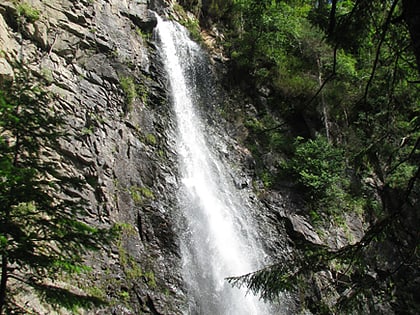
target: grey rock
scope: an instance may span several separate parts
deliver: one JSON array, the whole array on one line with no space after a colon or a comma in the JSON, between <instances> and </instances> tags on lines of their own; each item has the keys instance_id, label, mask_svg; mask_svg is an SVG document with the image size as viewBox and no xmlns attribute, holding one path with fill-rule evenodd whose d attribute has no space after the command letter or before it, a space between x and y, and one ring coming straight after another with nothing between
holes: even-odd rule
<instances>
[{"instance_id":1,"label":"grey rock","mask_svg":"<svg viewBox=\"0 0 420 315\"><path fill-rule=\"evenodd\" d=\"M6 59L2 58L0 58L0 83L9 83L13 82L14 78L14 72L12 66L8 63Z\"/></svg>"},{"instance_id":2,"label":"grey rock","mask_svg":"<svg viewBox=\"0 0 420 315\"><path fill-rule=\"evenodd\" d=\"M318 245L322 245L323 243L314 229L304 217L294 214L287 216L288 220L289 219L292 226L293 231L298 234L306 240L314 244Z\"/></svg>"},{"instance_id":3,"label":"grey rock","mask_svg":"<svg viewBox=\"0 0 420 315\"><path fill-rule=\"evenodd\" d=\"M127 10L121 10L121 14L130 18L131 21L143 31L149 34L157 24L157 19L154 14L147 10L147 6L143 4L144 5L135 4L131 4Z\"/></svg>"}]
</instances>

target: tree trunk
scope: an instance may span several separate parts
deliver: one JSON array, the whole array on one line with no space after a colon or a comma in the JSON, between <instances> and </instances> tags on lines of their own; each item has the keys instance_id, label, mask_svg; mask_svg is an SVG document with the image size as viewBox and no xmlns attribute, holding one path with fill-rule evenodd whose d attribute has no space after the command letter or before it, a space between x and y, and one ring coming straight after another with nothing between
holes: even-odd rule
<instances>
[{"instance_id":1,"label":"tree trunk","mask_svg":"<svg viewBox=\"0 0 420 315\"><path fill-rule=\"evenodd\" d=\"M321 90L320 95L321 99L321 103L322 113L326 137L329 143L331 143L330 130L329 125L329 121L327 105L325 101L324 95L322 90ZM317 57L318 73L318 79L319 87L322 88L323 84L322 73L322 62L321 57Z\"/></svg>"},{"instance_id":2,"label":"tree trunk","mask_svg":"<svg viewBox=\"0 0 420 315\"><path fill-rule=\"evenodd\" d=\"M404 19L407 24L410 34L414 51L416 57L417 63L417 68L420 74L420 1L416 0L403 0L403 15Z\"/></svg>"}]
</instances>

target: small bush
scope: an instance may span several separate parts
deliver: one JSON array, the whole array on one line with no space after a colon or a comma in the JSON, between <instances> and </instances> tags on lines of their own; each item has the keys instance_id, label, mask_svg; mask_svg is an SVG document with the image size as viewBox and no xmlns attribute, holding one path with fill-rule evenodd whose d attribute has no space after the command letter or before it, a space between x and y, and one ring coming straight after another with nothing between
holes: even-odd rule
<instances>
[{"instance_id":1,"label":"small bush","mask_svg":"<svg viewBox=\"0 0 420 315\"><path fill-rule=\"evenodd\" d=\"M132 104L134 100L137 96L136 86L132 77L121 77L120 80L120 85L126 97L126 100L128 104L128 109L130 109Z\"/></svg>"},{"instance_id":2,"label":"small bush","mask_svg":"<svg viewBox=\"0 0 420 315\"><path fill-rule=\"evenodd\" d=\"M145 200L153 200L155 197L153 193L149 188L145 187L131 186L128 190L133 200L136 205L141 205L143 204Z\"/></svg>"},{"instance_id":3,"label":"small bush","mask_svg":"<svg viewBox=\"0 0 420 315\"><path fill-rule=\"evenodd\" d=\"M157 144L157 140L154 134L153 134L150 133L145 136L145 142L150 145L155 146Z\"/></svg>"},{"instance_id":4,"label":"small bush","mask_svg":"<svg viewBox=\"0 0 420 315\"><path fill-rule=\"evenodd\" d=\"M36 9L31 6L30 4L26 3L22 3L18 5L17 10L19 15L25 17L28 22L34 22L40 19L40 14L39 10Z\"/></svg>"},{"instance_id":5,"label":"small bush","mask_svg":"<svg viewBox=\"0 0 420 315\"><path fill-rule=\"evenodd\" d=\"M301 184L306 191L304 192L312 199L320 199L333 192L336 186L340 186L345 182L344 177L344 158L342 150L333 146L322 136L318 136L316 139L303 142L301 137L296 140L296 149L293 157L287 167L296 178L299 184Z\"/></svg>"}]
</instances>

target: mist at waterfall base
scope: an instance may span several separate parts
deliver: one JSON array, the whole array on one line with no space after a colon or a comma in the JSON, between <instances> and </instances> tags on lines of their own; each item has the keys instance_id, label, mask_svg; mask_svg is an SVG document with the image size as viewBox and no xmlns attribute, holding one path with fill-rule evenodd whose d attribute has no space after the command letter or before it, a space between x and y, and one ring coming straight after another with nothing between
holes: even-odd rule
<instances>
[{"instance_id":1,"label":"mist at waterfall base","mask_svg":"<svg viewBox=\"0 0 420 315\"><path fill-rule=\"evenodd\" d=\"M211 315L224 314L240 315L253 314L269 314L269 308L255 297L244 290L233 288L226 282L225 277L245 274L256 270L261 266L258 261L265 255L256 241L256 232L252 229L255 225L248 211L249 207L240 192L235 186L227 168L219 158L212 142L215 141L207 131L212 128L205 125L199 109L210 105L214 99L210 67L206 56L199 45L191 41L186 30L176 22L164 21L158 16L158 22L155 32L158 43L158 49L167 74L176 124L175 149L179 157L179 170L182 184L178 196L183 219L179 226L183 267L183 278L186 283L189 302L187 313Z\"/></svg>"}]
</instances>

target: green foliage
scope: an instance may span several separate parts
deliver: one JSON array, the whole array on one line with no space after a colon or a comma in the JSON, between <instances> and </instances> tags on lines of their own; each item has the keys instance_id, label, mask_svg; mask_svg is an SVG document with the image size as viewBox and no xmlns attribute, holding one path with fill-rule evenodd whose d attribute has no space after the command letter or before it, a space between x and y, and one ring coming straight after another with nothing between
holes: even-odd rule
<instances>
[{"instance_id":1,"label":"green foliage","mask_svg":"<svg viewBox=\"0 0 420 315\"><path fill-rule=\"evenodd\" d=\"M178 2L187 10L193 13L197 17L210 18L215 21L219 21L225 19L227 19L232 6L234 1L232 0L212 0L208 1L196 0L179 0ZM176 11L179 11L178 7Z\"/></svg>"},{"instance_id":2,"label":"green foliage","mask_svg":"<svg viewBox=\"0 0 420 315\"><path fill-rule=\"evenodd\" d=\"M56 308L63 307L75 314L78 314L80 309L90 309L96 307L102 306L106 304L104 300L93 295L87 296L75 293L69 290L58 287L53 285L37 284L36 288L40 295L42 299L52 306Z\"/></svg>"},{"instance_id":3,"label":"green foliage","mask_svg":"<svg viewBox=\"0 0 420 315\"><path fill-rule=\"evenodd\" d=\"M227 20L231 9L232 9L234 0L211 0L206 12L209 16L217 21L218 20Z\"/></svg>"},{"instance_id":4,"label":"green foliage","mask_svg":"<svg viewBox=\"0 0 420 315\"><path fill-rule=\"evenodd\" d=\"M177 1L173 6L174 10L179 14L186 14L186 11L190 12L195 15L194 16L198 17L200 15L202 8L202 0L181 0Z\"/></svg>"},{"instance_id":5,"label":"green foliage","mask_svg":"<svg viewBox=\"0 0 420 315\"><path fill-rule=\"evenodd\" d=\"M87 270L82 258L86 252L99 249L107 244L112 236L110 230L94 228L80 221L86 214L85 201L75 197L70 198L66 197L67 192L84 189L84 182L65 173L61 165L61 161L56 152L60 152L59 140L63 137L61 118L49 106L52 97L42 90L42 86L33 83L28 75L24 73L15 78L14 85L2 87L6 91L0 93L0 223L2 266L1 279L6 283L7 278L13 276L38 290L45 279L56 279L62 273L79 273ZM7 288L1 287L0 292L0 309L13 302L12 296L6 296ZM14 274L19 270L19 278ZM63 298L63 307L67 305ZM48 297L48 292L41 296ZM54 291L61 292L61 288Z\"/></svg>"},{"instance_id":6,"label":"green foliage","mask_svg":"<svg viewBox=\"0 0 420 315\"><path fill-rule=\"evenodd\" d=\"M140 98L143 104L146 105L148 101L149 97L149 95L147 87L145 84L139 84L137 87L137 92L139 96L140 94Z\"/></svg>"},{"instance_id":7,"label":"green foliage","mask_svg":"<svg viewBox=\"0 0 420 315\"><path fill-rule=\"evenodd\" d=\"M339 75L346 80L350 78L357 78L357 60L352 55L348 54L343 50L342 49L337 52L337 58L336 63L337 61L336 70L338 75ZM330 61L329 67L331 68L333 66Z\"/></svg>"},{"instance_id":8,"label":"green foliage","mask_svg":"<svg viewBox=\"0 0 420 315\"><path fill-rule=\"evenodd\" d=\"M29 4L25 2L22 3L19 3L17 7L17 11L19 15L24 17L27 21L32 23L40 19L40 11L36 9Z\"/></svg>"},{"instance_id":9,"label":"green foliage","mask_svg":"<svg viewBox=\"0 0 420 315\"><path fill-rule=\"evenodd\" d=\"M391 188L395 189L399 189L402 187L406 187L409 185L409 181L416 176L416 172L418 168L417 165L415 165L408 163L403 163L399 165L388 175L387 179L387 183Z\"/></svg>"},{"instance_id":10,"label":"green foliage","mask_svg":"<svg viewBox=\"0 0 420 315\"><path fill-rule=\"evenodd\" d=\"M124 223L117 224L119 232L119 236L117 239L117 243L119 258L119 262L121 266L125 276L125 280L128 286L134 286L139 281L143 281L152 289L156 288L156 284L155 275L153 271L145 271L138 260L132 255L128 253L125 246L127 239L134 236L137 232L134 226L130 224ZM125 287L119 293L119 299L123 298L127 303L130 296L130 290Z\"/></svg>"},{"instance_id":11,"label":"green foliage","mask_svg":"<svg viewBox=\"0 0 420 315\"><path fill-rule=\"evenodd\" d=\"M201 42L202 40L201 34L201 30L198 19L194 19L188 18L186 19L181 21L181 24L185 26L189 31L191 35L192 38L196 41Z\"/></svg>"},{"instance_id":12,"label":"green foliage","mask_svg":"<svg viewBox=\"0 0 420 315\"><path fill-rule=\"evenodd\" d=\"M233 12L235 27L239 31L238 35L233 34L229 44L230 55L239 68L243 68L252 75L256 76L257 80L269 81L273 75L277 76L284 62L287 62L287 56L291 49L299 44L299 38L304 32L304 10L294 10L291 5L284 2L270 1L235 1Z\"/></svg>"},{"instance_id":13,"label":"green foliage","mask_svg":"<svg viewBox=\"0 0 420 315\"><path fill-rule=\"evenodd\" d=\"M148 286L152 288L156 288L157 284L156 283L155 275L153 271L149 271L144 273L144 278L146 279Z\"/></svg>"},{"instance_id":14,"label":"green foliage","mask_svg":"<svg viewBox=\"0 0 420 315\"><path fill-rule=\"evenodd\" d=\"M127 103L127 107L128 111L130 111L132 107L132 105L134 101L137 96L136 86L132 77L125 76L120 78L120 85L125 95Z\"/></svg>"},{"instance_id":15,"label":"green foliage","mask_svg":"<svg viewBox=\"0 0 420 315\"><path fill-rule=\"evenodd\" d=\"M299 242L293 259L285 260L252 273L237 277L230 277L226 279L232 286L244 287L251 292L260 296L263 300L270 301L276 300L281 293L288 292L302 297L300 302L302 308L308 309L314 314L340 314L367 313L366 304L374 303L377 296L381 297L383 303L396 301L395 291L388 289L394 286L397 280L389 275L384 277L369 269L366 265L375 264L377 268L381 263L377 261L378 256L370 257L363 254L367 252L373 255L379 254L375 249L378 245L377 240L397 236L387 234L398 225L395 220L388 218L376 226L370 228L359 242L334 250L325 246L315 245L307 241ZM418 309L412 295L404 295L410 301L408 310L414 310ZM323 299L331 292L334 299L327 301ZM412 270L412 266L401 264L401 268ZM332 277L326 284L325 272ZM334 286L339 295L330 291ZM418 261L419 257L416 253L413 261ZM376 313L375 308L371 308L371 312ZM319 286L324 280L324 285Z\"/></svg>"},{"instance_id":16,"label":"green foliage","mask_svg":"<svg viewBox=\"0 0 420 315\"><path fill-rule=\"evenodd\" d=\"M142 38L144 42L146 42L150 40L151 34L149 33L144 33L140 28L136 28L136 30L135 30L137 34L138 35Z\"/></svg>"},{"instance_id":17,"label":"green foliage","mask_svg":"<svg viewBox=\"0 0 420 315\"><path fill-rule=\"evenodd\" d=\"M262 181L265 188L269 188L272 187L273 181L273 175L267 171L265 169L260 175Z\"/></svg>"},{"instance_id":18,"label":"green foliage","mask_svg":"<svg viewBox=\"0 0 420 315\"><path fill-rule=\"evenodd\" d=\"M308 274L312 271L316 272L323 268L322 261L323 257L331 254L324 247L314 248L307 248L305 255L306 259L302 260L290 261L273 265L262 269L256 272L245 275L244 276L227 278L227 280L232 286L241 287L245 286L250 291L254 293L258 293L264 301L275 300L278 295L283 292L304 292L311 289L311 283L307 279Z\"/></svg>"},{"instance_id":19,"label":"green foliage","mask_svg":"<svg viewBox=\"0 0 420 315\"><path fill-rule=\"evenodd\" d=\"M335 187L343 184L344 162L344 155L342 150L334 147L322 136L318 136L316 139L303 142L303 138L298 138L294 155L288 166L290 171L296 176L298 181L304 188L306 194L312 198L317 198L324 197L332 192Z\"/></svg>"},{"instance_id":20,"label":"green foliage","mask_svg":"<svg viewBox=\"0 0 420 315\"><path fill-rule=\"evenodd\" d=\"M249 148L256 162L256 171L257 175L262 181L265 188L272 188L278 182L280 175L271 168L270 171L264 164L264 156L270 155L273 162L273 166L277 167L282 163L282 159L281 155L285 152L289 152L293 147L291 138L282 127L283 124L274 119L272 114L266 114L259 118L255 117L250 118L244 122L245 126L250 130L249 134L246 140L248 148Z\"/></svg>"},{"instance_id":21,"label":"green foliage","mask_svg":"<svg viewBox=\"0 0 420 315\"><path fill-rule=\"evenodd\" d=\"M136 205L142 205L145 201L146 200L152 200L155 198L153 193L149 188L145 187L131 186L129 189L130 194L133 200Z\"/></svg>"},{"instance_id":22,"label":"green foliage","mask_svg":"<svg viewBox=\"0 0 420 315\"><path fill-rule=\"evenodd\" d=\"M174 11L176 12L179 18L178 22L182 25L187 28L191 35L191 36L195 41L200 42L202 41L201 32L201 28L199 24L199 20L196 18L187 14L187 13L182 6L176 3L173 6Z\"/></svg>"},{"instance_id":23,"label":"green foliage","mask_svg":"<svg viewBox=\"0 0 420 315\"><path fill-rule=\"evenodd\" d=\"M157 142L157 140L154 134L148 133L147 135L146 133L145 139L146 143L153 146L156 146Z\"/></svg>"},{"instance_id":24,"label":"green foliage","mask_svg":"<svg viewBox=\"0 0 420 315\"><path fill-rule=\"evenodd\" d=\"M229 35L226 47L230 53L233 71L241 73L238 78L249 86L269 88L268 96L264 93L264 112L247 120L249 146L254 154L272 153L285 157L280 162L284 177L292 176L303 194L310 219L318 224L325 222L344 228L343 213L352 211L365 218L367 231L362 240L337 251L299 244L293 261L288 261L230 281L244 286L270 300L275 298L280 291L291 291L303 297L302 304L316 314L366 313L378 311L372 305L379 300L389 303L397 312L418 313L419 306L411 290L419 286L408 279L407 273L419 275L418 241L412 232L417 231L420 188L420 136L418 66L410 46L418 42L412 29L411 38L405 24L400 22L408 13L401 10L408 3L418 6L416 1L267 1L239 0L235 3L232 21L233 32ZM274 126L270 127L262 117L266 111L281 118L294 136L298 136L293 150L284 145L286 136ZM314 280L325 270L336 276L328 285L340 298L326 302ZM324 134L329 138L319 137L304 141L314 134ZM268 183L263 164L260 176ZM254 93L261 96L257 88ZM336 11L331 11L334 3Z\"/></svg>"},{"instance_id":25,"label":"green foliage","mask_svg":"<svg viewBox=\"0 0 420 315\"><path fill-rule=\"evenodd\" d=\"M144 83L140 82L139 84L136 83L133 77L127 76L121 76L120 79L120 85L124 93L126 100L126 106L125 111L129 112L133 110L133 103L138 97L145 106L148 100L148 92L147 87Z\"/></svg>"},{"instance_id":26,"label":"green foliage","mask_svg":"<svg viewBox=\"0 0 420 315\"><path fill-rule=\"evenodd\" d=\"M75 265L70 262L66 260L55 260L53 264L53 268L67 273L75 274L79 274L93 270L91 269L93 268L83 265Z\"/></svg>"}]
</instances>

